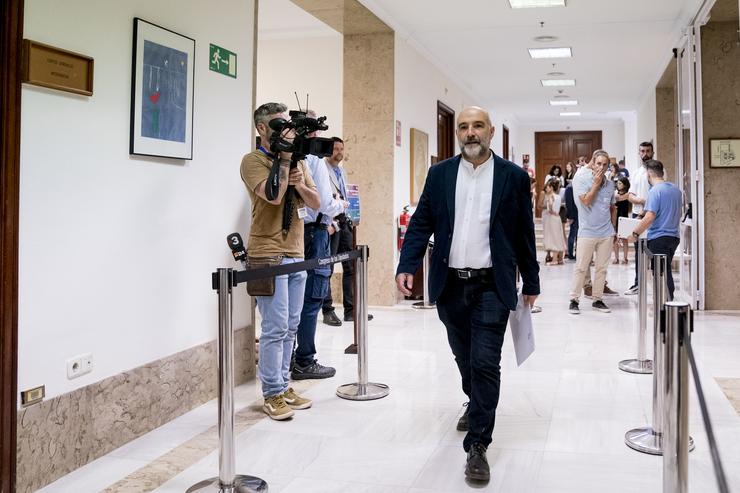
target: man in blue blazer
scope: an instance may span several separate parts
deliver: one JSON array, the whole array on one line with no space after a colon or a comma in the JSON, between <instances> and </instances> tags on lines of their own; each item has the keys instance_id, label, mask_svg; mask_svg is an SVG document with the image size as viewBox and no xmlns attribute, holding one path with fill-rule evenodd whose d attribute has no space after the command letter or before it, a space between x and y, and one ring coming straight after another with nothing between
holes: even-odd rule
<instances>
[{"instance_id":1,"label":"man in blue blazer","mask_svg":"<svg viewBox=\"0 0 740 493\"><path fill-rule=\"evenodd\" d=\"M436 302L439 316L446 328L449 343L462 377L462 389L470 400L465 413L458 422L458 430L467 431L463 444L467 453L466 478L488 482L491 475L485 452L491 442L499 396L501 350L509 314L517 306L516 267L522 275L524 302L531 307L540 291L530 192L530 179L527 173L516 165L497 156L489 148L495 131L488 113L479 107L467 107L458 116L456 132L461 153L430 168L423 191L406 233L396 277L398 291L408 296L413 286L414 276L426 249L429 238L433 233L435 244L430 264L429 281L429 302Z\"/></svg>"}]
</instances>

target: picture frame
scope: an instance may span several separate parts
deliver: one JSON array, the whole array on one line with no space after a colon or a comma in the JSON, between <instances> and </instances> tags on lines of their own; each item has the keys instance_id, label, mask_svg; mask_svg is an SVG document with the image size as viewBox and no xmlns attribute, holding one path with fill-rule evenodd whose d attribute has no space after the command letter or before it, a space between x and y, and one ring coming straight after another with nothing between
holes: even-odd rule
<instances>
[{"instance_id":1,"label":"picture frame","mask_svg":"<svg viewBox=\"0 0 740 493\"><path fill-rule=\"evenodd\" d=\"M710 168L740 168L740 139L736 138L727 138L725 139L710 139Z\"/></svg>"},{"instance_id":2,"label":"picture frame","mask_svg":"<svg viewBox=\"0 0 740 493\"><path fill-rule=\"evenodd\" d=\"M425 183L430 161L429 156L428 134L412 127L410 130L410 205L417 205Z\"/></svg>"},{"instance_id":3,"label":"picture frame","mask_svg":"<svg viewBox=\"0 0 740 493\"><path fill-rule=\"evenodd\" d=\"M193 160L193 126L194 92L195 40L137 17L134 20L132 59L131 112L130 123L130 154L188 160Z\"/></svg>"}]
</instances>

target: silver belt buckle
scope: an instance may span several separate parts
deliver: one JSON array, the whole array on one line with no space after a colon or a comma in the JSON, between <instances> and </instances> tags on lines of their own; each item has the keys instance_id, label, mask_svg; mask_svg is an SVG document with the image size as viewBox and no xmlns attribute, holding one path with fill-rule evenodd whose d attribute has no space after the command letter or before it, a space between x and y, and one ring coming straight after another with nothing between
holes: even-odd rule
<instances>
[{"instance_id":1,"label":"silver belt buckle","mask_svg":"<svg viewBox=\"0 0 740 493\"><path fill-rule=\"evenodd\" d=\"M472 272L469 270L458 269L458 274L459 278L464 279L471 279L472 277Z\"/></svg>"}]
</instances>

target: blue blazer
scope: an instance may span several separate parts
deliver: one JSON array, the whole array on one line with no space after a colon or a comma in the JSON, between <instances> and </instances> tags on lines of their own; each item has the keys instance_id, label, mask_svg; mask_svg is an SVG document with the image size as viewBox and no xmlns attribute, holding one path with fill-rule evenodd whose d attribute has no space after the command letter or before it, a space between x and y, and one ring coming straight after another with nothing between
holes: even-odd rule
<instances>
[{"instance_id":1,"label":"blue blazer","mask_svg":"<svg viewBox=\"0 0 740 493\"><path fill-rule=\"evenodd\" d=\"M540 293L539 278L539 266L537 262L529 175L517 165L494 155L494 177L492 187L490 222L490 243L496 288L503 303L511 310L515 310L517 302L516 271L517 265L523 281L523 294L536 295ZM434 233L434 248L430 262L429 283L430 302L437 302L445 286L448 274L448 262L454 228L456 183L461 156L457 155L430 167L421 197L406 232L397 273L415 273L425 253L430 236Z\"/></svg>"}]
</instances>

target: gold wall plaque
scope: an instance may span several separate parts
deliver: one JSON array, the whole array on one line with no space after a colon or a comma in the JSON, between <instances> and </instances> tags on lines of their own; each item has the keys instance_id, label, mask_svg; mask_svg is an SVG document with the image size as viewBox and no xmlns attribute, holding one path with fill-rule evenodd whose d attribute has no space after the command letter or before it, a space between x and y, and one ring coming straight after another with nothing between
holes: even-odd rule
<instances>
[{"instance_id":1,"label":"gold wall plaque","mask_svg":"<svg viewBox=\"0 0 740 493\"><path fill-rule=\"evenodd\" d=\"M93 58L30 40L23 39L23 54L22 81L31 84L45 87L89 96L93 95L93 69L94 63Z\"/></svg>"}]
</instances>

